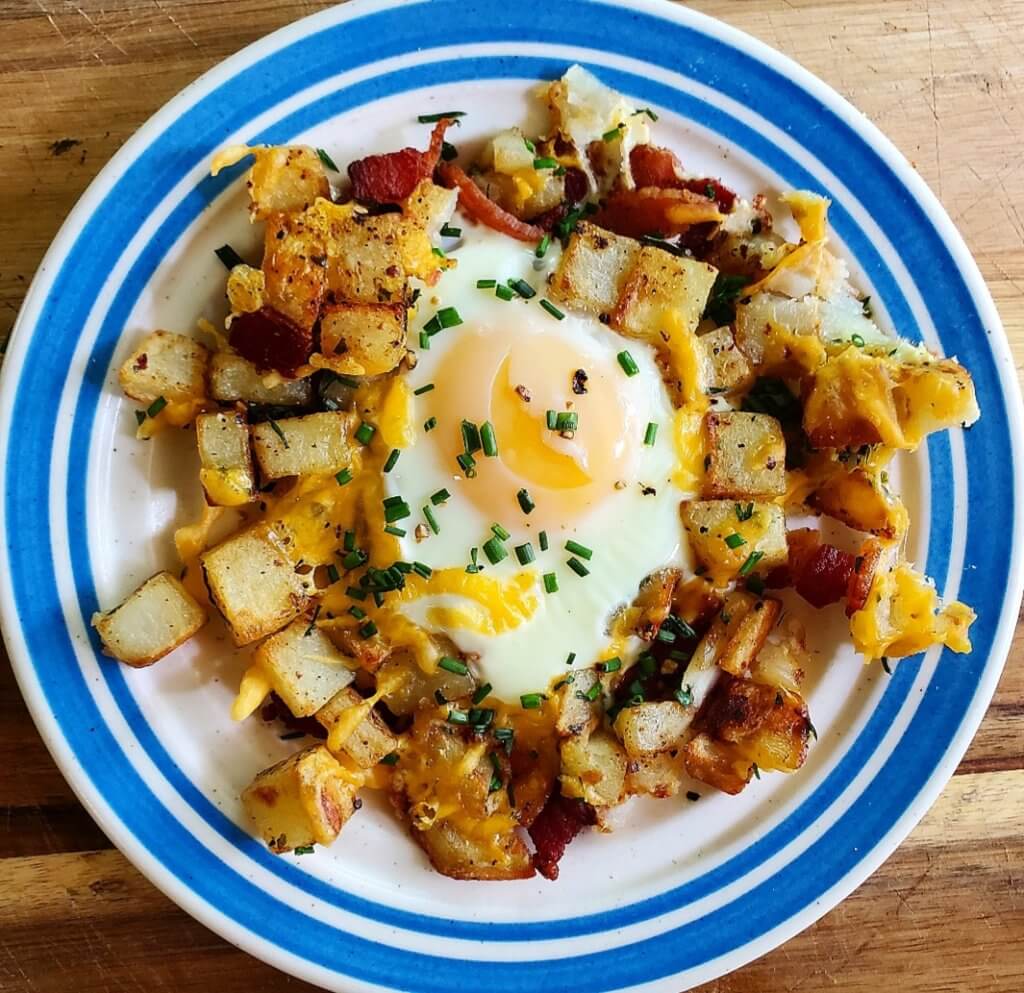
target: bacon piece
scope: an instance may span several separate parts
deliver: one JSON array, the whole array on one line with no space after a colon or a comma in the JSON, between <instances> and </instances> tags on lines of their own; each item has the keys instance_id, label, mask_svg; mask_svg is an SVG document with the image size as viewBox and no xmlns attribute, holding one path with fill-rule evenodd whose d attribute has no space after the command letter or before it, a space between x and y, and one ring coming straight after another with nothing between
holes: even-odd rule
<instances>
[{"instance_id":1,"label":"bacon piece","mask_svg":"<svg viewBox=\"0 0 1024 993\"><path fill-rule=\"evenodd\" d=\"M521 221L488 198L483 192L461 168L452 162L441 162L437 170L444 185L449 188L457 188L459 192L459 204L463 210L478 221L493 229L522 241L537 242L543 238L544 230L538 226Z\"/></svg>"},{"instance_id":2,"label":"bacon piece","mask_svg":"<svg viewBox=\"0 0 1024 993\"><path fill-rule=\"evenodd\" d=\"M718 180L711 178L687 179L683 177L683 168L677 156L668 149L650 144L634 146L630 154L630 166L635 184L638 188L651 187L686 190L715 202L722 213L729 213L735 205L736 194Z\"/></svg>"},{"instance_id":3,"label":"bacon piece","mask_svg":"<svg viewBox=\"0 0 1024 993\"><path fill-rule=\"evenodd\" d=\"M301 328L273 309L265 307L258 311L239 315L232 320L230 331L230 343L237 352L262 370L273 370L288 378L295 378L299 368L307 362L313 347L312 331Z\"/></svg>"},{"instance_id":4,"label":"bacon piece","mask_svg":"<svg viewBox=\"0 0 1024 993\"><path fill-rule=\"evenodd\" d=\"M558 877L558 863L570 842L586 827L596 823L596 815L593 807L579 799L567 798L556 792L551 797L529 828L529 834L536 848L534 863L537 870L547 879L554 880Z\"/></svg>"},{"instance_id":5,"label":"bacon piece","mask_svg":"<svg viewBox=\"0 0 1024 993\"><path fill-rule=\"evenodd\" d=\"M773 569L767 578L767 584L772 588L791 586L806 600L814 606L819 608L845 599L852 588L856 572L854 556L830 544L821 542L819 532L812 529L800 529L788 532L787 539L789 554L788 566Z\"/></svg>"},{"instance_id":6,"label":"bacon piece","mask_svg":"<svg viewBox=\"0 0 1024 993\"><path fill-rule=\"evenodd\" d=\"M394 152L369 156L351 163L347 168L352 185L352 195L355 200L379 203L399 203L411 195L420 182L431 177L439 161L445 132L454 121L446 118L437 122L433 130L429 147L425 152L409 147Z\"/></svg>"},{"instance_id":7,"label":"bacon piece","mask_svg":"<svg viewBox=\"0 0 1024 993\"><path fill-rule=\"evenodd\" d=\"M638 237L656 232L663 237L670 237L686 232L692 225L722 220L716 202L687 190L647 187L633 190L618 189L611 194L592 221L599 226L625 236Z\"/></svg>"}]
</instances>

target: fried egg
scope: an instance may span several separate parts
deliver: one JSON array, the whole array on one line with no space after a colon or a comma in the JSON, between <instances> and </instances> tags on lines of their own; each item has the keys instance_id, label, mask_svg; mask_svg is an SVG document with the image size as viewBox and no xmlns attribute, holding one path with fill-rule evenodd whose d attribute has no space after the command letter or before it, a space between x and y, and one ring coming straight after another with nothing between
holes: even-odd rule
<instances>
[{"instance_id":1,"label":"fried egg","mask_svg":"<svg viewBox=\"0 0 1024 993\"><path fill-rule=\"evenodd\" d=\"M685 564L678 504L684 495L671 480L678 461L673 440L674 411L649 346L622 337L590 316L545 310L546 278L557 262L557 244L537 263L533 249L484 228L472 228L451 254L458 264L421 297L409 337L415 346L422 328L431 330L407 379L413 391L413 440L386 477L387 494L404 498L413 511L401 540L403 557L438 570L456 570L479 579L452 584L401 604L405 615L428 630L447 633L501 699L516 701L524 694L544 691L570 664L583 666L618 654L625 662L640 649L638 639L615 638L613 618L634 599L642 579L661 567ZM472 466L461 467L457 458L465 451L464 424L492 426L496 454L475 451ZM520 279L537 292L530 298L501 299L495 289ZM437 331L432 319L442 310L449 326Z\"/></svg>"}]
</instances>

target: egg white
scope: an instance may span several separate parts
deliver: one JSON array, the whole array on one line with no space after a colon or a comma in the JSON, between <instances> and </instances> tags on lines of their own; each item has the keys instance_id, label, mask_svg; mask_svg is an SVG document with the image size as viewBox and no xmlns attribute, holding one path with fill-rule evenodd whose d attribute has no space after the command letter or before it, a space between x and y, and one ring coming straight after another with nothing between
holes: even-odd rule
<instances>
[{"instance_id":1,"label":"egg white","mask_svg":"<svg viewBox=\"0 0 1024 993\"><path fill-rule=\"evenodd\" d=\"M418 365L408 376L413 389L429 383L452 349L483 328L495 333L537 336L537 362L544 362L544 336L558 336L580 354L582 367L591 356L617 367L614 357L627 347L641 370L634 377L618 374L613 385L624 392L628 417L625 443L635 446L635 474L620 489L607 479L607 493L588 511L571 520L545 525L550 547L542 553L538 537L540 525L516 505L514 488L496 508L479 509L466 493L477 481L465 478L455 463L441 456L437 443L443 432L458 431L458 403L433 391L414 398L415 439L386 478L388 494L400 494L414 511L401 542L403 557L435 568L465 568L475 546L485 575L508 578L526 569L533 571L538 608L530 618L509 632L491 636L465 631L448 632L461 651L478 655L478 674L502 700L516 701L521 694L545 691L573 653L576 667L590 664L607 654L610 622L617 610L632 601L642 580L660 567L690 564L678 512L683 494L670 480L677 461L672 436L673 409L655 364L653 351L639 342L626 340L591 317L567 312L560 322L540 307L548 275L558 260L557 242L539 264L531 247L482 227L463 222L464 238L449 254L459 262L434 289L425 291L409 336L415 348L420 328L442 307L456 307L464 323L432 336L429 350L418 350ZM491 289L477 289L477 280L522 278L539 291L532 300L501 301ZM413 532L433 494L443 487L452 495L445 504L432 507L441 531L419 541ZM507 558L492 566L481 550L496 521L510 532ZM431 630L427 617L430 607L458 605L455 596L430 596L408 603L403 609L409 618ZM588 576L580 577L566 564L571 554L563 547L570 538L593 550ZM512 548L529 540L537 559L527 566L519 565ZM660 426L654 446L644 446L643 435L648 421ZM545 594L541 575L554 572L559 591ZM428 433L422 426L430 416L437 416L438 426ZM632 639L626 654L639 651L639 640Z\"/></svg>"}]
</instances>

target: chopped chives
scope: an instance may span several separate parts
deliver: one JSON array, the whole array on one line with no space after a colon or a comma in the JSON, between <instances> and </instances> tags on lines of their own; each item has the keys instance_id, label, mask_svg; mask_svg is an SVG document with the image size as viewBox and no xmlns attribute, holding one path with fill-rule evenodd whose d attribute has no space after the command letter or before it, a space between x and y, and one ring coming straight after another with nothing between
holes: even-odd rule
<instances>
[{"instance_id":1,"label":"chopped chives","mask_svg":"<svg viewBox=\"0 0 1024 993\"><path fill-rule=\"evenodd\" d=\"M618 671L621 667L622 663L620 658L616 656L598 663L598 668L607 673Z\"/></svg>"},{"instance_id":2,"label":"chopped chives","mask_svg":"<svg viewBox=\"0 0 1024 993\"><path fill-rule=\"evenodd\" d=\"M543 258L546 254L550 245L550 235L546 233L538 244L535 250L535 256L538 258Z\"/></svg>"},{"instance_id":3,"label":"chopped chives","mask_svg":"<svg viewBox=\"0 0 1024 993\"><path fill-rule=\"evenodd\" d=\"M437 519L432 507L428 504L423 506L422 511L423 515L429 526L435 535L439 534L440 530Z\"/></svg>"},{"instance_id":4,"label":"chopped chives","mask_svg":"<svg viewBox=\"0 0 1024 993\"><path fill-rule=\"evenodd\" d=\"M432 569L423 563L415 560L412 564L412 571L418 575L425 579L430 577L432 574Z\"/></svg>"},{"instance_id":5,"label":"chopped chives","mask_svg":"<svg viewBox=\"0 0 1024 993\"><path fill-rule=\"evenodd\" d=\"M555 573L547 573L543 575L543 583L546 593L550 594L558 591L557 577Z\"/></svg>"},{"instance_id":6,"label":"chopped chives","mask_svg":"<svg viewBox=\"0 0 1024 993\"><path fill-rule=\"evenodd\" d=\"M496 287L497 283L496 279L484 278L486 279L478 279L475 286L479 289L491 289Z\"/></svg>"},{"instance_id":7,"label":"chopped chives","mask_svg":"<svg viewBox=\"0 0 1024 993\"><path fill-rule=\"evenodd\" d=\"M455 307L445 307L435 315L441 327L446 329L461 325L463 321L458 311Z\"/></svg>"},{"instance_id":8,"label":"chopped chives","mask_svg":"<svg viewBox=\"0 0 1024 993\"><path fill-rule=\"evenodd\" d=\"M620 137L624 126L620 124L614 128L602 134L602 140L606 142L612 141Z\"/></svg>"},{"instance_id":9,"label":"chopped chives","mask_svg":"<svg viewBox=\"0 0 1024 993\"><path fill-rule=\"evenodd\" d=\"M677 637L677 634L667 626L662 625L659 629L656 635L656 640L668 644L674 643Z\"/></svg>"},{"instance_id":10,"label":"chopped chives","mask_svg":"<svg viewBox=\"0 0 1024 993\"><path fill-rule=\"evenodd\" d=\"M391 451L381 470L385 473L390 473L396 464L400 456L400 450L396 448Z\"/></svg>"},{"instance_id":11,"label":"chopped chives","mask_svg":"<svg viewBox=\"0 0 1024 993\"><path fill-rule=\"evenodd\" d=\"M276 420L269 418L268 422L273 431L280 439L286 450L290 447L285 434ZM147 414L152 417L155 416L152 412L152 407L147 410ZM162 396L155 402L153 406L163 400ZM158 410L166 405L166 400Z\"/></svg>"},{"instance_id":12,"label":"chopped chives","mask_svg":"<svg viewBox=\"0 0 1024 993\"><path fill-rule=\"evenodd\" d=\"M345 468L335 474L335 478L338 485L343 486L351 482L354 477L350 468Z\"/></svg>"},{"instance_id":13,"label":"chopped chives","mask_svg":"<svg viewBox=\"0 0 1024 993\"><path fill-rule=\"evenodd\" d=\"M434 416L432 416L426 420L423 425L424 432L429 432L434 429L437 425L437 418Z\"/></svg>"},{"instance_id":14,"label":"chopped chives","mask_svg":"<svg viewBox=\"0 0 1024 993\"><path fill-rule=\"evenodd\" d=\"M338 582L340 579L340 574L337 566L332 563L329 563L326 570L328 579L331 584Z\"/></svg>"},{"instance_id":15,"label":"chopped chives","mask_svg":"<svg viewBox=\"0 0 1024 993\"><path fill-rule=\"evenodd\" d=\"M548 300L546 298L540 300L540 306L553 317L558 320L564 319L564 314L561 310Z\"/></svg>"},{"instance_id":16,"label":"chopped chives","mask_svg":"<svg viewBox=\"0 0 1024 993\"><path fill-rule=\"evenodd\" d=\"M391 524L411 516L411 510L408 504L403 500L401 502L385 507L385 512L384 514L386 523Z\"/></svg>"},{"instance_id":17,"label":"chopped chives","mask_svg":"<svg viewBox=\"0 0 1024 993\"><path fill-rule=\"evenodd\" d=\"M737 533L731 533L724 538L725 543L729 548L734 550L746 544L746 539Z\"/></svg>"},{"instance_id":18,"label":"chopped chives","mask_svg":"<svg viewBox=\"0 0 1024 993\"><path fill-rule=\"evenodd\" d=\"M396 561L390 569L397 570L403 574L407 574L412 572L413 568L412 564L402 561Z\"/></svg>"},{"instance_id":19,"label":"chopped chives","mask_svg":"<svg viewBox=\"0 0 1024 993\"><path fill-rule=\"evenodd\" d=\"M457 462L467 478L472 478L476 476L475 460L471 454L463 452L457 456Z\"/></svg>"},{"instance_id":20,"label":"chopped chives","mask_svg":"<svg viewBox=\"0 0 1024 993\"><path fill-rule=\"evenodd\" d=\"M492 457L497 456L498 450L494 426L490 421L486 421L480 427L480 439L483 450L485 456Z\"/></svg>"},{"instance_id":21,"label":"chopped chives","mask_svg":"<svg viewBox=\"0 0 1024 993\"><path fill-rule=\"evenodd\" d=\"M356 535L354 530L346 530L343 537L343 547L345 551L353 551L356 547Z\"/></svg>"},{"instance_id":22,"label":"chopped chives","mask_svg":"<svg viewBox=\"0 0 1024 993\"><path fill-rule=\"evenodd\" d=\"M496 537L503 541L508 540L511 534L499 523L495 523L490 526L492 531Z\"/></svg>"},{"instance_id":23,"label":"chopped chives","mask_svg":"<svg viewBox=\"0 0 1024 993\"><path fill-rule=\"evenodd\" d=\"M359 628L359 634L364 640L372 637L378 633L378 629L371 619Z\"/></svg>"},{"instance_id":24,"label":"chopped chives","mask_svg":"<svg viewBox=\"0 0 1024 993\"><path fill-rule=\"evenodd\" d=\"M536 151L536 147L533 141L528 138L524 136L523 140L525 148L533 155Z\"/></svg>"},{"instance_id":25,"label":"chopped chives","mask_svg":"<svg viewBox=\"0 0 1024 993\"><path fill-rule=\"evenodd\" d=\"M462 229L457 227L452 227L446 223L442 225L439 233L441 236L446 237L459 238L462 233Z\"/></svg>"},{"instance_id":26,"label":"chopped chives","mask_svg":"<svg viewBox=\"0 0 1024 993\"><path fill-rule=\"evenodd\" d=\"M422 350L430 350L430 338L426 331L421 330L419 334L419 343Z\"/></svg>"},{"instance_id":27,"label":"chopped chives","mask_svg":"<svg viewBox=\"0 0 1024 993\"><path fill-rule=\"evenodd\" d=\"M480 571L480 567L478 564L478 547L472 547L470 555L471 559L471 563L467 566L465 571L470 574L475 574Z\"/></svg>"},{"instance_id":28,"label":"chopped chives","mask_svg":"<svg viewBox=\"0 0 1024 993\"><path fill-rule=\"evenodd\" d=\"M508 556L508 551L496 536L483 543L482 548L490 563L494 566Z\"/></svg>"},{"instance_id":29,"label":"chopped chives","mask_svg":"<svg viewBox=\"0 0 1024 993\"><path fill-rule=\"evenodd\" d=\"M514 550L520 565L527 565L535 560L535 555L531 543L528 542L520 546L516 546Z\"/></svg>"},{"instance_id":30,"label":"chopped chives","mask_svg":"<svg viewBox=\"0 0 1024 993\"><path fill-rule=\"evenodd\" d=\"M539 544L541 551L547 551L549 547L547 531L543 530L538 534Z\"/></svg>"},{"instance_id":31,"label":"chopped chives","mask_svg":"<svg viewBox=\"0 0 1024 993\"><path fill-rule=\"evenodd\" d=\"M571 553L589 561L592 559L593 551L589 548L571 539L565 543L565 549Z\"/></svg>"},{"instance_id":32,"label":"chopped chives","mask_svg":"<svg viewBox=\"0 0 1024 993\"><path fill-rule=\"evenodd\" d=\"M478 705L485 700L492 690L492 685L488 682L478 687L472 696L471 700L474 705Z\"/></svg>"},{"instance_id":33,"label":"chopped chives","mask_svg":"<svg viewBox=\"0 0 1024 993\"><path fill-rule=\"evenodd\" d=\"M423 395L434 390L435 386L433 383L428 383L421 387L420 387L413 391L414 395L417 396Z\"/></svg>"},{"instance_id":34,"label":"chopped chives","mask_svg":"<svg viewBox=\"0 0 1024 993\"><path fill-rule=\"evenodd\" d=\"M546 410L546 425L549 430L554 430L557 422L557 412L553 410Z\"/></svg>"},{"instance_id":35,"label":"chopped chives","mask_svg":"<svg viewBox=\"0 0 1024 993\"><path fill-rule=\"evenodd\" d=\"M638 664L642 674L645 676L653 675L657 667L657 663L653 655L649 652L645 652L638 660Z\"/></svg>"},{"instance_id":36,"label":"chopped chives","mask_svg":"<svg viewBox=\"0 0 1024 993\"><path fill-rule=\"evenodd\" d=\"M357 606L353 606L349 608L348 613L357 620L362 620L366 618L366 612L361 608Z\"/></svg>"},{"instance_id":37,"label":"chopped chives","mask_svg":"<svg viewBox=\"0 0 1024 993\"><path fill-rule=\"evenodd\" d=\"M859 348L865 347L865 340L859 333L854 333L851 337L851 341L853 345Z\"/></svg>"},{"instance_id":38,"label":"chopped chives","mask_svg":"<svg viewBox=\"0 0 1024 993\"><path fill-rule=\"evenodd\" d=\"M570 568L574 572L581 578L588 575L589 571L584 564L574 557L570 557L567 563Z\"/></svg>"},{"instance_id":39,"label":"chopped chives","mask_svg":"<svg viewBox=\"0 0 1024 993\"><path fill-rule=\"evenodd\" d=\"M635 115L646 114L652 121L657 122L659 117L651 108L647 107L645 108L641 108L634 112Z\"/></svg>"},{"instance_id":40,"label":"chopped chives","mask_svg":"<svg viewBox=\"0 0 1024 993\"><path fill-rule=\"evenodd\" d=\"M516 492L517 500L524 514L530 514L535 507L535 504L527 490L524 488ZM546 545L546 535L544 539L545 544L542 544L542 550Z\"/></svg>"},{"instance_id":41,"label":"chopped chives","mask_svg":"<svg viewBox=\"0 0 1024 993\"><path fill-rule=\"evenodd\" d=\"M533 161L533 168L536 170L556 169L559 164L555 158L546 156L542 157L536 157Z\"/></svg>"},{"instance_id":42,"label":"chopped chives","mask_svg":"<svg viewBox=\"0 0 1024 993\"><path fill-rule=\"evenodd\" d=\"M555 430L562 432L574 431L578 428L579 416L577 412L573 411L567 411L563 412L557 412L555 420Z\"/></svg>"},{"instance_id":43,"label":"chopped chives","mask_svg":"<svg viewBox=\"0 0 1024 993\"><path fill-rule=\"evenodd\" d=\"M405 537L407 533L405 530L393 525L388 525L384 528L384 532L399 538Z\"/></svg>"},{"instance_id":44,"label":"chopped chives","mask_svg":"<svg viewBox=\"0 0 1024 993\"><path fill-rule=\"evenodd\" d=\"M584 693L577 690L577 696L590 702L593 702L597 699L601 692L601 686L600 682L596 682Z\"/></svg>"},{"instance_id":45,"label":"chopped chives","mask_svg":"<svg viewBox=\"0 0 1024 993\"><path fill-rule=\"evenodd\" d=\"M748 575L753 570L764 555L764 551L752 551L739 570L739 576L744 577Z\"/></svg>"},{"instance_id":46,"label":"chopped chives","mask_svg":"<svg viewBox=\"0 0 1024 993\"><path fill-rule=\"evenodd\" d=\"M340 171L330 155L322 148L317 148L316 151L319 158L325 167L335 172L340 172Z\"/></svg>"},{"instance_id":47,"label":"chopped chives","mask_svg":"<svg viewBox=\"0 0 1024 993\"><path fill-rule=\"evenodd\" d=\"M481 442L480 431L476 424L467 420L463 420L461 424L461 431L464 453L472 455L481 450Z\"/></svg>"},{"instance_id":48,"label":"chopped chives","mask_svg":"<svg viewBox=\"0 0 1024 993\"><path fill-rule=\"evenodd\" d=\"M445 161L451 161L458 157L458 152L455 146L446 141L442 141L441 158Z\"/></svg>"},{"instance_id":49,"label":"chopped chives","mask_svg":"<svg viewBox=\"0 0 1024 993\"><path fill-rule=\"evenodd\" d=\"M360 424L355 433L355 439L364 445L369 444L373 437L376 431L375 426L363 420Z\"/></svg>"},{"instance_id":50,"label":"chopped chives","mask_svg":"<svg viewBox=\"0 0 1024 993\"><path fill-rule=\"evenodd\" d=\"M135 415L138 425L141 426L146 419L146 413L141 410L136 410Z\"/></svg>"},{"instance_id":51,"label":"chopped chives","mask_svg":"<svg viewBox=\"0 0 1024 993\"><path fill-rule=\"evenodd\" d=\"M567 657L565 664L571 666L575 662L576 656L576 652L570 652Z\"/></svg>"},{"instance_id":52,"label":"chopped chives","mask_svg":"<svg viewBox=\"0 0 1024 993\"><path fill-rule=\"evenodd\" d=\"M461 675L466 675L469 670L467 665L460 660L449 656L441 657L438 663L439 667L449 672Z\"/></svg>"},{"instance_id":53,"label":"chopped chives","mask_svg":"<svg viewBox=\"0 0 1024 993\"><path fill-rule=\"evenodd\" d=\"M430 499L432 504L436 506L445 502L450 498L450 493L446 488L442 488L431 495Z\"/></svg>"},{"instance_id":54,"label":"chopped chives","mask_svg":"<svg viewBox=\"0 0 1024 993\"><path fill-rule=\"evenodd\" d=\"M443 327L437 314L436 314L428 320L422 329L428 336L432 337L441 331Z\"/></svg>"},{"instance_id":55,"label":"chopped chives","mask_svg":"<svg viewBox=\"0 0 1024 993\"><path fill-rule=\"evenodd\" d=\"M352 586L347 587L345 592L348 597L360 601L364 601L367 595L367 591L358 587Z\"/></svg>"},{"instance_id":56,"label":"chopped chives","mask_svg":"<svg viewBox=\"0 0 1024 993\"><path fill-rule=\"evenodd\" d=\"M687 684L676 691L674 695L678 702L685 707L692 706L693 700L692 687L688 684Z\"/></svg>"},{"instance_id":57,"label":"chopped chives","mask_svg":"<svg viewBox=\"0 0 1024 993\"><path fill-rule=\"evenodd\" d=\"M528 693L520 696L521 706L525 709L538 709L546 698L545 694L539 693Z\"/></svg>"},{"instance_id":58,"label":"chopped chives","mask_svg":"<svg viewBox=\"0 0 1024 993\"><path fill-rule=\"evenodd\" d=\"M380 759L380 763L390 766L396 765L399 760L399 754L396 752L391 752Z\"/></svg>"},{"instance_id":59,"label":"chopped chives","mask_svg":"<svg viewBox=\"0 0 1024 993\"><path fill-rule=\"evenodd\" d=\"M653 446L655 443L657 434L658 426L655 422L648 422L645 433L644 440L644 446Z\"/></svg>"},{"instance_id":60,"label":"chopped chives","mask_svg":"<svg viewBox=\"0 0 1024 993\"><path fill-rule=\"evenodd\" d=\"M469 717L468 712L453 708L448 711L447 720L450 723L460 725L465 725L469 723Z\"/></svg>"},{"instance_id":61,"label":"chopped chives","mask_svg":"<svg viewBox=\"0 0 1024 993\"><path fill-rule=\"evenodd\" d=\"M738 520L742 522L750 519L753 514L754 506L752 502L748 502L745 507L738 503L735 506L735 513Z\"/></svg>"},{"instance_id":62,"label":"chopped chives","mask_svg":"<svg viewBox=\"0 0 1024 993\"><path fill-rule=\"evenodd\" d=\"M536 295L536 291L531 285L521 278L513 278L508 280L509 287L515 291L518 295L524 299L530 299Z\"/></svg>"},{"instance_id":63,"label":"chopped chives","mask_svg":"<svg viewBox=\"0 0 1024 993\"><path fill-rule=\"evenodd\" d=\"M436 123L444 119L455 120L464 116L467 112L457 111L447 111L438 113L418 115L417 120L420 123Z\"/></svg>"},{"instance_id":64,"label":"chopped chives","mask_svg":"<svg viewBox=\"0 0 1024 993\"><path fill-rule=\"evenodd\" d=\"M234 249L231 245L226 244L215 250L215 253L224 266L229 270L233 269L236 265L245 265L244 261Z\"/></svg>"},{"instance_id":65,"label":"chopped chives","mask_svg":"<svg viewBox=\"0 0 1024 993\"><path fill-rule=\"evenodd\" d=\"M515 295L512 289L505 285L501 284L497 284L495 288L495 294L502 300L507 302L512 300Z\"/></svg>"},{"instance_id":66,"label":"chopped chives","mask_svg":"<svg viewBox=\"0 0 1024 993\"><path fill-rule=\"evenodd\" d=\"M639 372L639 368L634 358L628 350L624 350L617 354L617 359L621 367L628 377L636 376Z\"/></svg>"}]
</instances>

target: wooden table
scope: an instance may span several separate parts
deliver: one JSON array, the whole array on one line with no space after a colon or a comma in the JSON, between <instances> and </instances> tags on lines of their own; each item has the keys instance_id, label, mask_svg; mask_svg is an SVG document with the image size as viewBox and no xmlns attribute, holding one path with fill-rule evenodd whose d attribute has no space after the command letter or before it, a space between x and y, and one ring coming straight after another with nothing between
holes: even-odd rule
<instances>
[{"instance_id":1,"label":"wooden table","mask_svg":"<svg viewBox=\"0 0 1024 993\"><path fill-rule=\"evenodd\" d=\"M1024 1L1003 0L702 0L691 5L746 30L799 60L867 113L914 162L964 233L1000 308L1019 366L1024 359L1024 65ZM1024 985L1024 631L1019 629L1004 677L980 732L940 800L894 856L856 893L806 932L747 968L702 988L709 993L781 993L798 990L1017 993ZM326 4L301 0L152 0L152 4L127 0L0 0L0 326L5 339L38 262L66 213L120 144L182 86L243 45ZM183 993L244 993L310 989L232 948L169 903L115 850L78 804L39 740L4 658L0 664L0 990L52 993L165 989Z\"/></svg>"}]
</instances>

